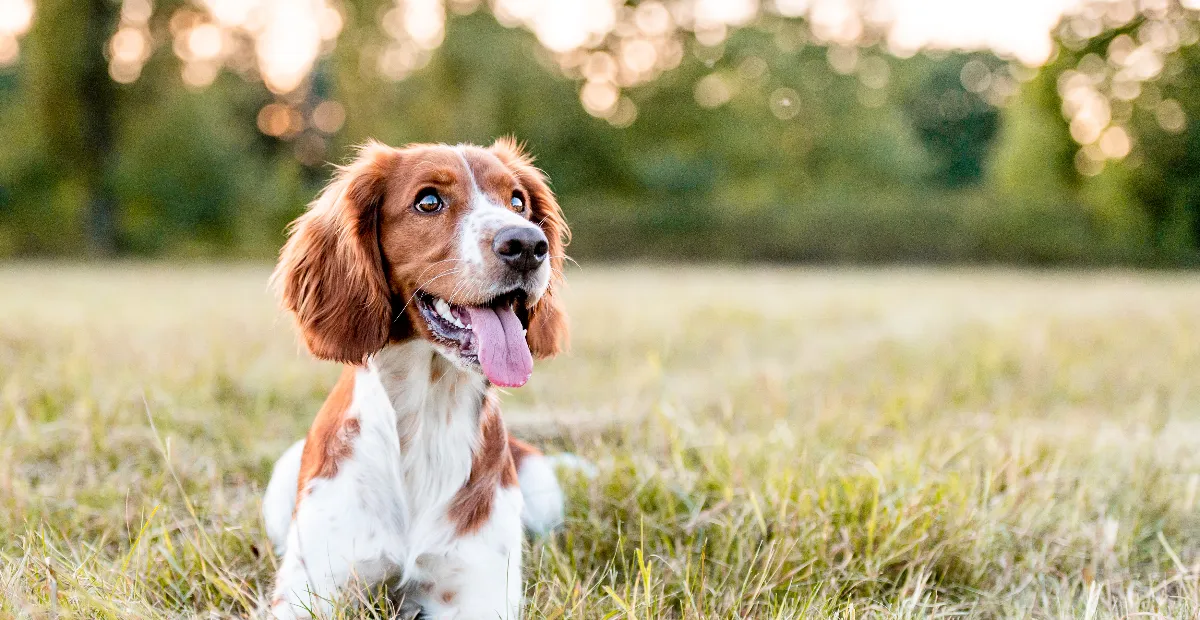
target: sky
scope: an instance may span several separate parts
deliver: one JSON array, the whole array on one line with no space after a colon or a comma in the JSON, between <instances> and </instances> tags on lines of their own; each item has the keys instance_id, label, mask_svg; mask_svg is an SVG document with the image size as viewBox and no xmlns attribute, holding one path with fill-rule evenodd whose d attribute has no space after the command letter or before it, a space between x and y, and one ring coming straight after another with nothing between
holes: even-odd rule
<instances>
[{"instance_id":1,"label":"sky","mask_svg":"<svg viewBox=\"0 0 1200 620\"><path fill-rule=\"evenodd\" d=\"M1046 61L1052 52L1051 31L1064 12L1079 5L1077 0L888 0L894 15L889 40L901 47L913 48L923 46L958 48L989 48L997 52L1012 55L1029 65L1037 65Z\"/></svg>"},{"instance_id":2,"label":"sky","mask_svg":"<svg viewBox=\"0 0 1200 620\"><path fill-rule=\"evenodd\" d=\"M909 53L923 47L967 49L991 49L1001 54L1015 57L1029 65L1043 64L1052 53L1051 31L1064 13L1078 6L1083 0L688 0L671 4L689 4L696 24L708 23L736 27L752 20L761 12L768 11L807 18L820 39L850 42L861 33L864 13L872 22L888 24L888 46L900 53ZM611 25L615 17L611 0L492 0L491 4L502 13L522 22L539 36L548 47L558 50L588 38L586 31Z\"/></svg>"}]
</instances>

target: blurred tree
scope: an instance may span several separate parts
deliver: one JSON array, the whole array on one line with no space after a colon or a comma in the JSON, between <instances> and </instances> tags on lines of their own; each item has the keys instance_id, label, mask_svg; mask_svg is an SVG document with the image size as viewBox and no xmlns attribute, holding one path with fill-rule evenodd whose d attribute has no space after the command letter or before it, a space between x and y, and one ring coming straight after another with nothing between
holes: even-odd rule
<instances>
[{"instance_id":1,"label":"blurred tree","mask_svg":"<svg viewBox=\"0 0 1200 620\"><path fill-rule=\"evenodd\" d=\"M999 60L983 54L955 55L934 64L918 90L905 103L905 109L916 131L929 151L939 161L935 181L947 187L960 187L978 183L983 179L987 158L999 126L999 111L981 96L996 65L1003 65Z\"/></svg>"},{"instance_id":2,"label":"blurred tree","mask_svg":"<svg viewBox=\"0 0 1200 620\"><path fill-rule=\"evenodd\" d=\"M1194 256L1197 243L1200 238L1200 122L1200 51L1193 47L1181 51L1170 60L1170 74L1157 81L1159 95L1151 95L1150 99L1159 99L1157 105L1147 102L1135 108L1131 121L1134 132L1140 139L1137 152L1124 165L1132 169L1131 178L1136 195L1154 222L1155 243L1168 255L1163 257L1165 261L1176 262L1184 255Z\"/></svg>"},{"instance_id":3,"label":"blurred tree","mask_svg":"<svg viewBox=\"0 0 1200 620\"><path fill-rule=\"evenodd\" d=\"M83 214L88 250L97 255L111 255L118 250L117 204L112 176L116 104L115 85L109 78L103 50L116 25L118 7L107 0L85 0L84 4L70 0L43 0L38 4L39 19L28 40L28 71L24 83L29 90L42 138L43 154L49 164L58 168L54 184L73 186L79 193L80 204L69 209Z\"/></svg>"},{"instance_id":4,"label":"blurred tree","mask_svg":"<svg viewBox=\"0 0 1200 620\"><path fill-rule=\"evenodd\" d=\"M1094 177L1111 167L1127 186L1128 191L1148 219L1156 260L1167 265L1200 260L1196 245L1200 238L1200 131L1195 123L1200 117L1200 49L1200 12L1176 0L1160 3L1141 3L1119 0L1107 6L1089 5L1063 20L1057 32L1062 53L1044 70L1048 80L1054 79L1058 98L1043 103L1047 109L1060 106L1065 116L1062 121L1077 146L1074 162L1080 176Z\"/></svg>"}]
</instances>

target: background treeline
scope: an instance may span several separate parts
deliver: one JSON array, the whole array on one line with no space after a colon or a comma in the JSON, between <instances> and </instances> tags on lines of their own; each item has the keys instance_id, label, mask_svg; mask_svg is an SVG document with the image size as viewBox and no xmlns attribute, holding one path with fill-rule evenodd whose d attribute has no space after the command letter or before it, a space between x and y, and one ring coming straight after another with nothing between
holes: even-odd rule
<instances>
[{"instance_id":1,"label":"background treeline","mask_svg":"<svg viewBox=\"0 0 1200 620\"><path fill-rule=\"evenodd\" d=\"M367 136L393 144L418 141L485 142L510 133L527 142L553 181L575 232L571 253L578 258L845 262L995 262L1019 264L1191 265L1200 257L1200 125L1190 121L1182 131L1164 131L1153 107L1135 105L1128 119L1137 141L1131 156L1081 175L1058 80L1094 48L1102 51L1119 32L1108 31L1062 52L1041 70L1025 70L985 53L924 53L902 60L874 48L828 48L805 41L801 31L788 46L779 45L784 20L737 31L717 51L690 49L680 67L628 92L637 105L637 119L624 129L589 115L580 104L577 83L563 76L529 32L501 27L486 11L449 18L445 41L425 67L396 83L363 70L356 35L379 27L367 10L348 21L337 49L319 62L306 100L292 103L305 112L326 98L343 104L346 122L330 135L311 132L281 140L259 131L260 111L274 99L265 88L225 72L203 90L184 86L176 59L165 53L151 58L137 83L122 85L109 80L102 50L118 15L105 1L43 0L17 64L0 70L0 257L88 255L269 257L278 250L286 223L309 201L331 172L323 160L340 161ZM1200 119L1200 59L1194 45L1182 48L1154 87L1180 102L1187 119ZM964 66L1012 76L1016 91L1001 105L964 87ZM836 67L870 62L873 78Z\"/></svg>"}]
</instances>

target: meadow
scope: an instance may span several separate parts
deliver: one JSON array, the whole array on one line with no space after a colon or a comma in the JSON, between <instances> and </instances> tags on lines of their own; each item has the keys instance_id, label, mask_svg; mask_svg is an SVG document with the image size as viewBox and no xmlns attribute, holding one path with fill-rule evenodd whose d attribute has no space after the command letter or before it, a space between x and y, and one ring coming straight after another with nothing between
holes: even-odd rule
<instances>
[{"instance_id":1,"label":"meadow","mask_svg":"<svg viewBox=\"0 0 1200 620\"><path fill-rule=\"evenodd\" d=\"M596 464L595 478L566 474L569 501L566 527L547 539L530 541L526 562L526 618L908 618L953 616L1023 618L1197 617L1200 602L1200 277L1193 273L756 269L585 265L568 271L572 353L539 365L530 384L502 398L512 432L555 451L572 451ZM0 618L210 618L247 616L268 593L275 561L259 520L260 497L275 458L305 431L339 369L306 356L266 288L269 266L81 265L11 264L0 268L0 596ZM343 617L383 617L377 609L345 609Z\"/></svg>"}]
</instances>

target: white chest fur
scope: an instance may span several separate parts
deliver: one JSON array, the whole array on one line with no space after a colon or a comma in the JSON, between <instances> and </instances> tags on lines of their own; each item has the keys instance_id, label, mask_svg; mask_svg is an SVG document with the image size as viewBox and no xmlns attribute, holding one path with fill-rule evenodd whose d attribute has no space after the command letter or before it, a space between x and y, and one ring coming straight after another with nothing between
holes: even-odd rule
<instances>
[{"instance_id":1,"label":"white chest fur","mask_svg":"<svg viewBox=\"0 0 1200 620\"><path fill-rule=\"evenodd\" d=\"M307 609L331 609L333 600L356 584L367 585L395 579L409 602L417 602L429 616L446 618L515 617L520 611L521 489L496 486L487 519L476 529L464 535L448 514L455 497L471 477L475 453L481 441L480 417L487 386L477 374L456 369L422 340L386 348L355 372L353 394L344 419L357 421L357 431L349 440L350 449L330 477L315 477L300 490L298 503L286 502L290 464L281 459L263 502L269 535L284 555L271 608L278 618L307 617ZM294 490L297 478L293 473L289 479Z\"/></svg>"}]
</instances>

